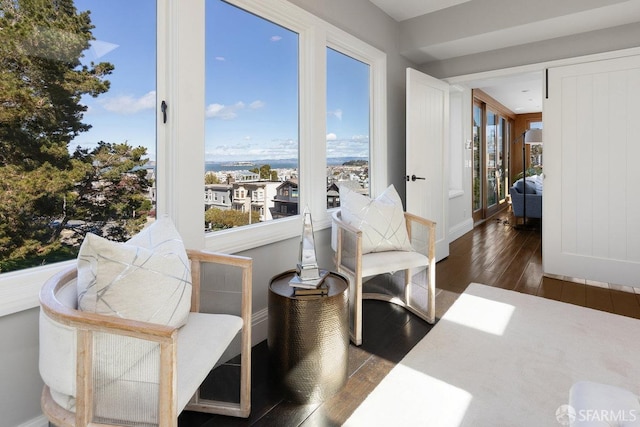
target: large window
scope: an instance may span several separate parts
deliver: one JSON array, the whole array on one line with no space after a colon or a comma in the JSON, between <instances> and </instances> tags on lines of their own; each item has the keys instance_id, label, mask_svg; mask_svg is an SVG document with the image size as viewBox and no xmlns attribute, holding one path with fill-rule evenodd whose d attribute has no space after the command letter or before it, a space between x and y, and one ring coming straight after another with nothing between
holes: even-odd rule
<instances>
[{"instance_id":1,"label":"large window","mask_svg":"<svg viewBox=\"0 0 640 427\"><path fill-rule=\"evenodd\" d=\"M339 186L344 185L362 194L369 195L369 132L370 90L369 65L331 48L327 48L327 208L339 207Z\"/></svg>"},{"instance_id":2,"label":"large window","mask_svg":"<svg viewBox=\"0 0 640 427\"><path fill-rule=\"evenodd\" d=\"M473 195L472 204L474 221L479 221L490 217L502 208L506 200L509 178L508 163L510 148L512 127L515 117L510 111L479 90L473 90L474 99L472 116L473 144Z\"/></svg>"},{"instance_id":3,"label":"large window","mask_svg":"<svg viewBox=\"0 0 640 427\"><path fill-rule=\"evenodd\" d=\"M529 151L529 163L528 167L532 170L527 171L527 176L537 174L541 174L543 169L543 143L537 144L527 144ZM533 121L529 123L529 129L543 129L543 121Z\"/></svg>"},{"instance_id":4,"label":"large window","mask_svg":"<svg viewBox=\"0 0 640 427\"><path fill-rule=\"evenodd\" d=\"M473 109L473 124L472 128L473 140L473 174L472 178L473 182L473 196L472 200L473 208L473 212L479 211L482 207L482 190L483 188L481 176L483 155L483 150L481 150L482 142L484 140L483 123L483 109L481 104L474 102Z\"/></svg>"},{"instance_id":5,"label":"large window","mask_svg":"<svg viewBox=\"0 0 640 427\"><path fill-rule=\"evenodd\" d=\"M90 232L118 241L127 240L155 216L155 156L156 54L156 0L70 0L54 2L1 2L0 7L0 39L3 45L0 55L0 243L0 272L8 272L74 258L85 235Z\"/></svg>"},{"instance_id":6,"label":"large window","mask_svg":"<svg viewBox=\"0 0 640 427\"><path fill-rule=\"evenodd\" d=\"M281 218L282 204L291 204L289 200L278 197L277 188L287 181L298 182L299 166L299 96L298 67L299 35L293 31L219 0L206 0L206 31L205 50L206 54L205 109L206 120L205 141L205 173L208 181L220 189L228 189L235 197L229 206L217 206L205 201L205 227L209 232ZM249 197L243 192L245 186L260 197ZM297 204L285 216L298 215Z\"/></svg>"},{"instance_id":7,"label":"large window","mask_svg":"<svg viewBox=\"0 0 640 427\"><path fill-rule=\"evenodd\" d=\"M0 118L13 117L12 135L0 134L2 220L0 231L26 229L25 220L40 224L39 233L22 240L25 248L41 255L36 244L47 244L53 228L65 231L77 247L80 228L119 234L124 240L157 213L171 215L187 246L234 253L300 235L298 206L310 206L316 230L331 226L327 208L327 145L329 98L327 83L328 46L340 53L356 68L367 69L367 83L358 82L357 89L368 86L361 105L369 105L368 129L345 132L346 137L369 149L368 158L368 190L374 195L386 186L386 54L323 21L286 0L177 0L76 0L77 11L92 10L90 15L79 15L96 26L66 23L70 29L84 28L81 38L58 29L55 12L33 11L41 21L27 27L42 31L42 39L59 40L60 44L48 46L34 35L9 34L7 20L17 17L3 10L0 14L3 48L0 54ZM37 293L44 280L63 267L51 258L37 262L46 266L0 274L0 315L37 306ZM13 86L35 80L28 75L10 75L21 64L31 64L69 76L80 85L58 109L52 108L51 93L24 90L34 97L6 98ZM223 211L235 210L246 215L251 224L207 233L203 231L220 228L206 222L203 201ZM226 174L207 174L207 162L240 163L245 171L233 177L238 188L230 187ZM33 203L12 209L33 210L19 222L7 221L10 203L25 200L31 196L44 195ZM22 100L35 111L46 110L38 122L26 119L30 111L12 108ZM118 203L107 203L114 190L129 190ZM14 137L28 134L39 136L17 146ZM44 86L58 90L64 87L52 76ZM91 181L80 181L80 171L98 173ZM70 12L71 0L50 3ZM14 147L36 148L36 154L11 151ZM80 190L93 191L79 206ZM50 123L66 124L67 128L43 128ZM291 160L292 164L280 167L275 160ZM24 2L3 2L2 7L12 6ZM6 239L1 238L0 250L6 250ZM286 203L274 205L280 194ZM32 68L33 76L43 76L38 69ZM39 49L28 51L29 42ZM274 189L262 183L278 183ZM121 216L105 216L115 210ZM73 159L76 145L82 148ZM69 251L62 259L75 256ZM18 57L23 51L32 56Z\"/></svg>"}]
</instances>

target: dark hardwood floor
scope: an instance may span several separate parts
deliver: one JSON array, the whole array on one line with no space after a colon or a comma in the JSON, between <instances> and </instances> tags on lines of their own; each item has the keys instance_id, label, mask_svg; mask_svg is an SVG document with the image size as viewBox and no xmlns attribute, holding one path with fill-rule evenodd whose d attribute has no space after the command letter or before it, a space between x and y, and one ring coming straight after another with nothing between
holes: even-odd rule
<instances>
[{"instance_id":1,"label":"dark hardwood floor","mask_svg":"<svg viewBox=\"0 0 640 427\"><path fill-rule=\"evenodd\" d=\"M394 305L378 301L364 301L363 345L359 347L349 346L349 378L344 388L334 396L321 403L303 405L287 402L278 388L276 379L270 374L267 344L263 342L254 347L252 357L252 412L248 419L201 414L185 411L179 418L179 427L246 426L338 426L343 424L366 397L415 344L426 335L432 326ZM542 272L541 230L518 230L512 227L513 219L508 213L501 213L450 244L450 256L437 264L436 276L437 290L436 302L437 314L440 318L471 282L475 282L544 297L640 319L640 295L623 288L614 289L543 277Z\"/></svg>"}]
</instances>

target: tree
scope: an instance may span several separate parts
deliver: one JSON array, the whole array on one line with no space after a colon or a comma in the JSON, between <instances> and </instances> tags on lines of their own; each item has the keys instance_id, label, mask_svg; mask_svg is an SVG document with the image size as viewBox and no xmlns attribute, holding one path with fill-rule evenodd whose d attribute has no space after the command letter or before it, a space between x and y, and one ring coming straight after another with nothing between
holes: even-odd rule
<instances>
[{"instance_id":1,"label":"tree","mask_svg":"<svg viewBox=\"0 0 640 427\"><path fill-rule=\"evenodd\" d=\"M216 174L211 172L209 172L205 174L205 183L206 185L211 184L218 184L221 182L220 181Z\"/></svg>"},{"instance_id":2,"label":"tree","mask_svg":"<svg viewBox=\"0 0 640 427\"><path fill-rule=\"evenodd\" d=\"M271 169L271 167L269 164L267 164L260 166L260 168L254 168L249 171L259 174L260 178L260 179L264 179L272 181L277 181L278 179L277 175L277 171Z\"/></svg>"},{"instance_id":3,"label":"tree","mask_svg":"<svg viewBox=\"0 0 640 427\"><path fill-rule=\"evenodd\" d=\"M74 231L82 237L89 231L119 241L125 240L143 227L146 222L146 212L151 204L145 195L149 187L147 171L144 167L148 160L144 158L147 150L143 147L134 148L126 143L116 144L101 142L92 151L77 148L72 158L73 168L73 189L64 195L64 209L60 214L60 219L56 223L50 242L54 242L71 219L82 219L86 225L85 227L76 227Z\"/></svg>"},{"instance_id":4,"label":"tree","mask_svg":"<svg viewBox=\"0 0 640 427\"><path fill-rule=\"evenodd\" d=\"M142 165L146 162L144 148L135 149L125 144L100 143L93 151L77 150L71 157L68 144L77 136L91 127L82 120L87 107L80 102L83 95L97 96L108 91L110 83L106 78L114 68L112 64L104 63L85 65L80 61L93 38L89 12L78 13L72 0L0 0L0 201L0 272L13 268L17 260L25 260L18 268L46 262L64 247L59 237L71 218L83 219L86 230L74 229L80 233L92 230L119 240L136 231L143 221L139 210L150 209L150 202L143 197L148 183ZM64 256L72 256L73 250Z\"/></svg>"},{"instance_id":5,"label":"tree","mask_svg":"<svg viewBox=\"0 0 640 427\"><path fill-rule=\"evenodd\" d=\"M210 208L205 213L205 223L210 224L212 229L217 230L226 229L239 226L247 225L251 223L257 223L260 221L259 213L251 211L251 222L249 220L249 213L232 210L224 210L216 208Z\"/></svg>"},{"instance_id":6,"label":"tree","mask_svg":"<svg viewBox=\"0 0 640 427\"><path fill-rule=\"evenodd\" d=\"M23 166L25 170L33 170L47 162L59 168L69 167L68 145L79 133L88 130L90 126L81 122L87 107L80 103L81 96L88 95L95 97L109 89L109 82L102 79L113 71L113 65L105 63L82 65L80 60L93 39L89 12L77 13L72 0L0 0L0 95L0 167L10 164Z\"/></svg>"}]
</instances>

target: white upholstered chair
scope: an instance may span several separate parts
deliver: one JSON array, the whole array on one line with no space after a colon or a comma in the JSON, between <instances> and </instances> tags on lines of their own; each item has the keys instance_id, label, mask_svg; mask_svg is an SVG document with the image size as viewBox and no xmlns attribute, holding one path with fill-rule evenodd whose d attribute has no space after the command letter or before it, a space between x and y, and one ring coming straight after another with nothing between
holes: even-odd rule
<instances>
[{"instance_id":1,"label":"white upholstered chair","mask_svg":"<svg viewBox=\"0 0 640 427\"><path fill-rule=\"evenodd\" d=\"M251 302L252 262L249 258L187 250L192 280L191 307L185 326L174 327L78 310L77 269L72 267L51 278L41 290L40 347L40 372L45 383L41 404L44 413L55 426L145 425L176 426L178 415L183 409L243 417L248 417L250 410L251 346ZM223 402L208 400L200 395L199 388L214 366L235 355L239 349L241 362L239 402ZM200 291L201 271L204 267L210 275L210 269L223 268L222 275L212 274L223 283L225 294L233 293L238 297L241 314L218 314L200 313ZM225 353L231 343L233 351Z\"/></svg>"},{"instance_id":2,"label":"white upholstered chair","mask_svg":"<svg viewBox=\"0 0 640 427\"><path fill-rule=\"evenodd\" d=\"M332 246L335 253L334 261L337 271L347 276L350 281L349 303L350 307L350 331L351 341L356 345L362 344L362 299L374 299L386 301L400 305L429 323L435 323L435 222L404 212L406 227L412 250L398 250L363 253L363 231L357 227L344 221L340 210L332 213Z\"/></svg>"}]
</instances>

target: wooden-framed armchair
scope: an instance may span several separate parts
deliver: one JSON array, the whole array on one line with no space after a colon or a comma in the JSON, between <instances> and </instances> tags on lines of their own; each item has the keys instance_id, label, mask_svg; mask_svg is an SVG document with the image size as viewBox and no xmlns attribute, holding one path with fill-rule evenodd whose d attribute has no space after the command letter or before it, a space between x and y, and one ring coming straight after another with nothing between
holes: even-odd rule
<instances>
[{"instance_id":1,"label":"wooden-framed armchair","mask_svg":"<svg viewBox=\"0 0 640 427\"><path fill-rule=\"evenodd\" d=\"M47 281L40 292L40 371L45 383L41 403L44 414L56 426L87 426L140 425L177 426L177 416L183 409L243 417L249 417L251 400L251 320L252 260L245 257L188 250L192 280L191 311L184 326L174 327L82 311L77 308L77 267L68 268ZM238 402L215 401L200 396L199 387L215 366L236 354L239 349L241 362ZM240 310L238 314L200 313L201 279L202 270L207 269L208 278L214 268L223 268L222 275L213 274L225 294L236 294Z\"/></svg>"},{"instance_id":2,"label":"wooden-framed armchair","mask_svg":"<svg viewBox=\"0 0 640 427\"><path fill-rule=\"evenodd\" d=\"M337 271L347 276L350 281L350 329L351 341L356 345L362 344L362 299L374 299L386 301L400 305L429 323L435 323L435 244L436 222L405 212L404 217L408 236L413 250L409 251L398 250L363 253L363 232L358 228L342 220L341 210L332 213L332 246L335 253L334 261ZM370 278L367 290L363 284Z\"/></svg>"}]
</instances>

